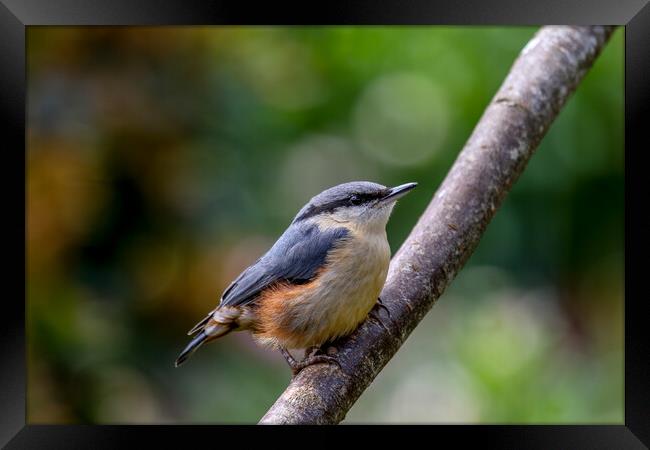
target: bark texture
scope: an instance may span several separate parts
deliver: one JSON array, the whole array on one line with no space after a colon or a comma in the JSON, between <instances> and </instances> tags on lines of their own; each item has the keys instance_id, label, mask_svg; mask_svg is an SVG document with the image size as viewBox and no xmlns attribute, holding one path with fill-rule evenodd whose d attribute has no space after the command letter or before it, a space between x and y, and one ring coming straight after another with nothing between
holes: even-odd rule
<instances>
[{"instance_id":1,"label":"bark texture","mask_svg":"<svg viewBox=\"0 0 650 450\"><path fill-rule=\"evenodd\" d=\"M352 334L336 343L341 368L326 363L309 366L299 373L262 419L260 424L336 424L343 420L348 410L392 357L449 284L475 249L486 227L568 98L597 57L613 31L613 27L597 26L585 27L550 26L541 28L521 52L499 90L495 95L451 169L409 236L392 260L386 284L380 297L390 312L390 317L381 309L374 310L382 322L370 317Z\"/></svg>"}]
</instances>

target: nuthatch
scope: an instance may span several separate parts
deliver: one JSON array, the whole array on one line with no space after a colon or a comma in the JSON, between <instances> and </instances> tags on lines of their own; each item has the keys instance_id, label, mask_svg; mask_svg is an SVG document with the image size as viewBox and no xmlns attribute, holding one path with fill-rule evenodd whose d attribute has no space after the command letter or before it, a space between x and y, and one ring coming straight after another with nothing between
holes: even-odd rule
<instances>
[{"instance_id":1,"label":"nuthatch","mask_svg":"<svg viewBox=\"0 0 650 450\"><path fill-rule=\"evenodd\" d=\"M201 345L234 331L249 330L258 342L280 349L294 374L309 365L319 362L337 362L332 356L322 353L309 355L309 349L317 350L324 344L351 333L366 317L376 303L387 276L391 253L385 228L396 201L418 184L412 183L390 188L371 182L350 182L330 188L312 198L299 212L286 230L266 254L241 273L223 293L219 305L187 334L197 334L177 358L175 365L180 365ZM298 363L286 349L308 348L305 358Z\"/></svg>"}]
</instances>

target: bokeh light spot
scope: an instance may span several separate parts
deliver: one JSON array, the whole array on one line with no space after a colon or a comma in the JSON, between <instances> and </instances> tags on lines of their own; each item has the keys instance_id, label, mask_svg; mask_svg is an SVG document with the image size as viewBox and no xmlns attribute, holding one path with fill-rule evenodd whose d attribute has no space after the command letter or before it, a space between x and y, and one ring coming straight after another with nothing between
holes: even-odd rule
<instances>
[{"instance_id":1,"label":"bokeh light spot","mask_svg":"<svg viewBox=\"0 0 650 450\"><path fill-rule=\"evenodd\" d=\"M346 138L333 135L309 135L292 146L288 153L288 157L282 169L278 182L279 188L277 206L281 207L277 212L285 217L294 214L313 196L327 188L345 182L363 179L370 181L378 181L371 165L361 163L358 152L354 151L353 144Z\"/></svg>"},{"instance_id":2,"label":"bokeh light spot","mask_svg":"<svg viewBox=\"0 0 650 450\"><path fill-rule=\"evenodd\" d=\"M448 104L440 88L430 79L416 73L398 73L383 76L372 83L361 95L354 112L355 135L362 149L370 156L386 164L398 166L410 166L419 164L432 158L440 149L446 137L448 129L447 111Z\"/></svg>"}]
</instances>

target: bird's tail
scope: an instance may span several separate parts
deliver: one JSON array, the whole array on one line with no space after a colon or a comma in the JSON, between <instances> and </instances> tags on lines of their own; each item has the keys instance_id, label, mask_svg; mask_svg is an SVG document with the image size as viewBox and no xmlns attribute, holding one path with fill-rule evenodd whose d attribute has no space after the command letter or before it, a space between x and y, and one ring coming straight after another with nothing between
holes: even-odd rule
<instances>
[{"instance_id":1,"label":"bird's tail","mask_svg":"<svg viewBox=\"0 0 650 450\"><path fill-rule=\"evenodd\" d=\"M203 323L201 328L194 331L201 331L196 335L179 355L175 362L175 367L177 367L187 360L199 347L205 343L223 336L233 330L233 324L227 324L219 323L213 320L208 320Z\"/></svg>"}]
</instances>

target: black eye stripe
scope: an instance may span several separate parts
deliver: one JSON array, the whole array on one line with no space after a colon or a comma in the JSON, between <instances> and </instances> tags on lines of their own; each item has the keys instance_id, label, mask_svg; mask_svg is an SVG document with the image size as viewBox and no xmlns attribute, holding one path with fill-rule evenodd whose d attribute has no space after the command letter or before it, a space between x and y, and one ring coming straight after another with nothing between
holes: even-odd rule
<instances>
[{"instance_id":1,"label":"black eye stripe","mask_svg":"<svg viewBox=\"0 0 650 450\"><path fill-rule=\"evenodd\" d=\"M339 208L347 206L357 206L383 197L387 193L383 191L381 191L374 193L358 193L352 194L344 198L341 198L322 205L313 205L304 212L303 214L296 218L296 221L300 221L310 217L312 217L325 212L332 212Z\"/></svg>"}]
</instances>

